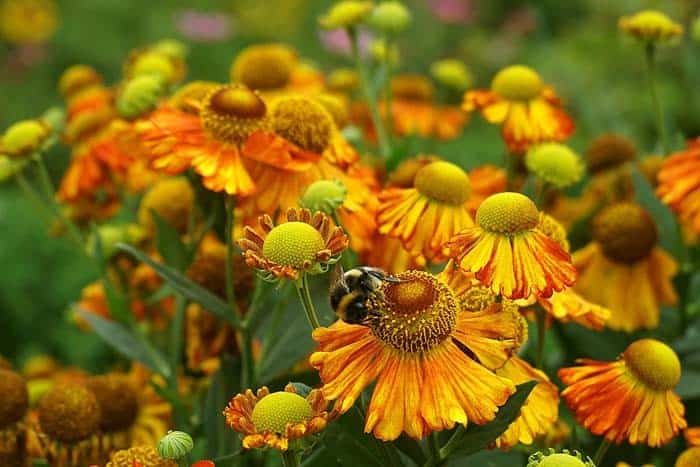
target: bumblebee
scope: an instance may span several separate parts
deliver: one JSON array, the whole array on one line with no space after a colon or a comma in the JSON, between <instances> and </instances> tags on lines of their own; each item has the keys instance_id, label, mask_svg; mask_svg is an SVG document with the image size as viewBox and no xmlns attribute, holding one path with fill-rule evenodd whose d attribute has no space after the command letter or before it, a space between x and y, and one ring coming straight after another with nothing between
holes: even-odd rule
<instances>
[{"instance_id":1,"label":"bumblebee","mask_svg":"<svg viewBox=\"0 0 700 467\"><path fill-rule=\"evenodd\" d=\"M378 294L384 282L402 282L398 279L390 276L381 269L363 266L354 268L344 273L341 266L337 265L333 272L331 279L331 285L329 293L331 305L339 319L350 324L366 324L369 319L378 312L367 307L367 300L374 294Z\"/></svg>"}]
</instances>

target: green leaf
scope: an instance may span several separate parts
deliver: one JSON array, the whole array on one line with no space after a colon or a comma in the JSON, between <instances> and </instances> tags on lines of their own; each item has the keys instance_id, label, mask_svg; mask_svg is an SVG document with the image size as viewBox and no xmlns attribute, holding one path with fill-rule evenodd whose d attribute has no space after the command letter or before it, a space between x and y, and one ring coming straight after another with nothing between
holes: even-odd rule
<instances>
[{"instance_id":1,"label":"green leaf","mask_svg":"<svg viewBox=\"0 0 700 467\"><path fill-rule=\"evenodd\" d=\"M181 273L169 266L157 262L152 259L142 252L129 245L122 243L118 243L116 247L134 256L137 259L147 264L175 290L191 300L200 304L207 311L236 327L240 324L238 318L228 305L217 296L192 281Z\"/></svg>"},{"instance_id":2,"label":"green leaf","mask_svg":"<svg viewBox=\"0 0 700 467\"><path fill-rule=\"evenodd\" d=\"M232 397L241 390L238 377L241 371L240 362L225 354L221 360L221 366L218 372L213 376L203 404L202 417L204 434L207 440L208 458L214 458L224 456L234 450L240 448L240 444L235 433L227 426L222 412Z\"/></svg>"},{"instance_id":3,"label":"green leaf","mask_svg":"<svg viewBox=\"0 0 700 467\"><path fill-rule=\"evenodd\" d=\"M517 386L517 390L499 410L494 420L487 424L483 425L473 425L467 429L461 437L455 443L458 447L450 452L450 457L457 456L467 456L475 453L485 448L501 436L519 415L522 407L530 393L536 385L538 381L531 381Z\"/></svg>"},{"instance_id":4,"label":"green leaf","mask_svg":"<svg viewBox=\"0 0 700 467\"><path fill-rule=\"evenodd\" d=\"M182 241L179 232L159 215L155 210L151 210L151 215L156 226L157 235L156 236L156 246L158 251L163 258L166 264L180 271L184 271L191 263L193 256L186 245Z\"/></svg>"},{"instance_id":5,"label":"green leaf","mask_svg":"<svg viewBox=\"0 0 700 467\"><path fill-rule=\"evenodd\" d=\"M132 360L138 361L153 371L166 378L170 377L171 370L164 356L140 336L137 335L121 324L104 318L91 312L79 309L78 311L83 318L87 321L95 332L109 345L124 356Z\"/></svg>"},{"instance_id":6,"label":"green leaf","mask_svg":"<svg viewBox=\"0 0 700 467\"><path fill-rule=\"evenodd\" d=\"M700 398L700 371L686 368L683 368L683 370L680 381L675 389L678 395L683 399L695 399Z\"/></svg>"}]
</instances>

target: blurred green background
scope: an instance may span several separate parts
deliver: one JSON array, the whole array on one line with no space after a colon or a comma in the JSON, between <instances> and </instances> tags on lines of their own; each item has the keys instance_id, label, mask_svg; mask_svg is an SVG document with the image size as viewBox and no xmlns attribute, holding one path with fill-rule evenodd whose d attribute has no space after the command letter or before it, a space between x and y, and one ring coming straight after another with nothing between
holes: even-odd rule
<instances>
[{"instance_id":1,"label":"blurred green background","mask_svg":"<svg viewBox=\"0 0 700 467\"><path fill-rule=\"evenodd\" d=\"M513 0L413 0L407 2L414 13L414 24L401 38L401 71L427 73L431 61L452 56L466 61L479 86L487 86L493 73L506 64L523 63L533 66L555 87L579 126L571 145L582 152L592 137L604 131L618 131L636 140L641 154L654 154L655 131L640 45L624 37L617 30L617 18L644 8L658 8L687 27L700 10L700 1L566 0L519 1ZM95 66L111 83L119 78L123 59L130 50L168 36L184 41L190 47L188 79L227 80L229 63L241 48L253 42L282 41L295 46L302 55L325 71L348 63L346 58L324 49L315 18L333 2L328 0L265 0L144 2L136 0L65 0L56 2L59 29L47 44L31 47L14 45L0 38L0 130L19 119L36 116L52 105L61 105L55 82L66 67L79 62ZM63 240L48 237L47 229L11 182L0 189L0 354L19 362L36 353L48 353L65 362L96 370L109 353L96 337L81 332L66 320L67 305L79 297L80 289L96 276L90 265ZM682 46L665 47L660 51L659 72L660 93L675 147L681 147L684 136L700 135L700 100L697 90L700 79L700 45L685 36ZM475 117L458 140L447 143L413 141L409 151L431 150L468 168L485 161L499 161L503 150L497 130ZM67 161L67 150L58 148L51 155L51 172L58 179Z\"/></svg>"}]
</instances>

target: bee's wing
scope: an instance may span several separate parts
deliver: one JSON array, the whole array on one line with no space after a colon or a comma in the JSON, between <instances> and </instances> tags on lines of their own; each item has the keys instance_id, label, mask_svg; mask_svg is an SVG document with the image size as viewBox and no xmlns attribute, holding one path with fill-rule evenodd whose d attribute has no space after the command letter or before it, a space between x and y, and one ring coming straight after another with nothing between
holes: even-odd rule
<instances>
[{"instance_id":1,"label":"bee's wing","mask_svg":"<svg viewBox=\"0 0 700 467\"><path fill-rule=\"evenodd\" d=\"M397 283L404 282L404 280L399 279L395 277L389 275L384 271L378 268L368 268L370 267L364 269L368 274L380 280L388 282Z\"/></svg>"},{"instance_id":2,"label":"bee's wing","mask_svg":"<svg viewBox=\"0 0 700 467\"><path fill-rule=\"evenodd\" d=\"M339 283L344 283L344 271L339 261L335 266L330 272L330 287L331 289Z\"/></svg>"}]
</instances>

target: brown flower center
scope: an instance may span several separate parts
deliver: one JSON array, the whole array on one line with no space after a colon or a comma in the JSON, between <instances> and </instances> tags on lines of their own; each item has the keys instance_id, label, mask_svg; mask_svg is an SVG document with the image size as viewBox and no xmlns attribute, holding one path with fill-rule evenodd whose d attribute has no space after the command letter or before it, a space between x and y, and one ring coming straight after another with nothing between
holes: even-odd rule
<instances>
[{"instance_id":1,"label":"brown flower center","mask_svg":"<svg viewBox=\"0 0 700 467\"><path fill-rule=\"evenodd\" d=\"M208 95L204 102L200 115L204 127L218 140L235 144L241 144L255 131L263 128L266 122L267 109L263 100L253 91L242 85L221 86Z\"/></svg>"},{"instance_id":2,"label":"brown flower center","mask_svg":"<svg viewBox=\"0 0 700 467\"><path fill-rule=\"evenodd\" d=\"M648 256L657 243L657 232L656 227L650 215L638 205L631 203L620 203L608 207L599 213L593 222L593 237L599 244L606 257L613 261L629 264L634 263Z\"/></svg>"},{"instance_id":3,"label":"brown flower center","mask_svg":"<svg viewBox=\"0 0 700 467\"><path fill-rule=\"evenodd\" d=\"M385 282L380 294L370 300L369 306L377 313L369 324L375 336L386 344L402 352L411 353L427 351L437 346L450 336L455 326L458 308L457 299L449 287L439 281L429 273L421 271L406 271L395 276L402 282Z\"/></svg>"}]
</instances>

